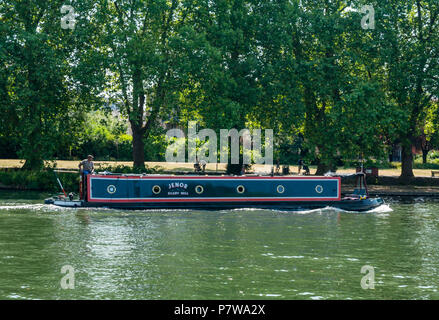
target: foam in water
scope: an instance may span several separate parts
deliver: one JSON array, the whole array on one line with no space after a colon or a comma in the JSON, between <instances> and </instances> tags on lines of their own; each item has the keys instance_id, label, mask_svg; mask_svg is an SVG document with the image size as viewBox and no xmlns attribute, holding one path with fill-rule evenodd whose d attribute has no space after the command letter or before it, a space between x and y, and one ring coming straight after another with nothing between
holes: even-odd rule
<instances>
[{"instance_id":1,"label":"foam in water","mask_svg":"<svg viewBox=\"0 0 439 320\"><path fill-rule=\"evenodd\" d=\"M331 210L334 210L339 212L352 213L386 213L394 211L391 209L389 205L385 204L380 205L380 206L370 210L361 212L354 211L350 211L337 208L331 208Z\"/></svg>"},{"instance_id":2,"label":"foam in water","mask_svg":"<svg viewBox=\"0 0 439 320\"><path fill-rule=\"evenodd\" d=\"M0 210L12 210L19 209L38 210L48 206L44 204L25 204L15 203L11 203L7 205L0 206Z\"/></svg>"},{"instance_id":3,"label":"foam in water","mask_svg":"<svg viewBox=\"0 0 439 320\"><path fill-rule=\"evenodd\" d=\"M43 204L34 204L12 203L7 203L9 204L0 206L0 210L6 211L25 210L44 212L65 211L69 208L65 208L53 205Z\"/></svg>"},{"instance_id":4,"label":"foam in water","mask_svg":"<svg viewBox=\"0 0 439 320\"><path fill-rule=\"evenodd\" d=\"M47 212L73 210L74 212L77 208L66 208L53 205L49 204L34 204L12 203L7 203L7 205L0 206L0 210L6 210L4 211L15 210L27 210ZM332 211L350 213L359 213L355 211L349 211L329 206L324 208L318 209L289 210L272 209L268 211L279 213L295 213L302 214L323 213L328 211ZM361 212L364 213L387 213L393 211L388 204L384 204L369 211ZM186 209L149 209L147 210L141 210L139 211L156 212L187 212L192 210ZM221 212L234 211L243 211L247 212L249 211L253 212L258 211L267 211L259 208L238 208L240 209L220 210ZM105 211L109 210L114 211L121 211L117 209L103 208L93 208L80 208L87 210L87 209L95 211L97 210L101 211L101 210Z\"/></svg>"}]
</instances>

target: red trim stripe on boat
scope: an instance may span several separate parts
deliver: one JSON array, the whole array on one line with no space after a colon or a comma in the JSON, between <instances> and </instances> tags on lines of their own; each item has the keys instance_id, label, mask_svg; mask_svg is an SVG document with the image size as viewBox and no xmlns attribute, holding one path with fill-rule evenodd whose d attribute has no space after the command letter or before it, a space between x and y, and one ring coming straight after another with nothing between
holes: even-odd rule
<instances>
[{"instance_id":1,"label":"red trim stripe on boat","mask_svg":"<svg viewBox=\"0 0 439 320\"><path fill-rule=\"evenodd\" d=\"M338 180L338 198L276 198L272 197L260 198L245 198L239 197L235 198L231 197L225 198L164 198L156 199L152 198L132 199L94 199L90 197L91 192L90 185L91 176L90 173L87 177L87 202L94 202L125 203L134 203L143 202L147 203L160 202L260 202L287 201L285 202L304 201L341 201L341 177L267 177L262 177L258 176L254 177L242 176L237 177L225 176L218 177L210 176L136 176L102 175L93 175L93 178L104 179L154 179L167 180L171 179L186 180L190 180L194 179L199 180L220 180L224 179L233 180L256 180L254 179L266 180Z\"/></svg>"}]
</instances>

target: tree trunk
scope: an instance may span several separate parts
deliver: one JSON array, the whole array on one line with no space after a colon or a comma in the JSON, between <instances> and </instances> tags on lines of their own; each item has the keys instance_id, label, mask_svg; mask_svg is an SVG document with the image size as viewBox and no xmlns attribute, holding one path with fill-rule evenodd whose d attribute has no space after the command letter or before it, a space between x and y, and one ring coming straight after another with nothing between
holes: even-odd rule
<instances>
[{"instance_id":1,"label":"tree trunk","mask_svg":"<svg viewBox=\"0 0 439 320\"><path fill-rule=\"evenodd\" d=\"M319 163L317 167L317 169L315 175L318 176L325 175L323 174L327 172L327 166L320 163Z\"/></svg>"},{"instance_id":2,"label":"tree trunk","mask_svg":"<svg viewBox=\"0 0 439 320\"><path fill-rule=\"evenodd\" d=\"M333 166L327 165L320 162L317 167L317 170L315 174L317 176L321 176L325 174L330 171L335 171L335 167Z\"/></svg>"},{"instance_id":3,"label":"tree trunk","mask_svg":"<svg viewBox=\"0 0 439 320\"><path fill-rule=\"evenodd\" d=\"M35 127L40 129L35 129L31 132L29 134L26 141L22 146L24 149L22 153L25 160L25 163L22 168L26 170L40 170L44 167L44 163L42 153L43 146L41 144L41 132L38 130L41 130L39 126L35 125ZM32 122L39 122L39 119L34 118ZM36 117L36 115L34 114L31 116Z\"/></svg>"},{"instance_id":4,"label":"tree trunk","mask_svg":"<svg viewBox=\"0 0 439 320\"><path fill-rule=\"evenodd\" d=\"M33 157L26 159L25 163L22 168L22 169L27 170L41 170L44 166L44 161L40 158L37 156L38 157Z\"/></svg>"},{"instance_id":5,"label":"tree trunk","mask_svg":"<svg viewBox=\"0 0 439 320\"><path fill-rule=\"evenodd\" d=\"M40 75L38 75L37 66L38 62L34 59L35 55L33 51L35 44L30 40L26 40L27 77L28 87L28 99L23 101L26 105L27 119L21 123L25 126L21 130L21 134L26 137L21 139L22 156L25 160L25 163L22 168L26 170L41 170L44 165L42 151L44 148L42 145L42 136L44 136L42 122L42 117L40 93L42 87ZM30 25L26 25L26 30L35 33L34 27Z\"/></svg>"},{"instance_id":6,"label":"tree trunk","mask_svg":"<svg viewBox=\"0 0 439 320\"><path fill-rule=\"evenodd\" d=\"M413 170L413 156L412 151L411 144L407 145L403 145L402 148L402 169L400 178L401 178L405 179L414 177Z\"/></svg>"},{"instance_id":7,"label":"tree trunk","mask_svg":"<svg viewBox=\"0 0 439 320\"><path fill-rule=\"evenodd\" d=\"M426 149L422 149L422 156L423 164L426 164L427 162L427 157L429 152L430 151Z\"/></svg>"},{"instance_id":8,"label":"tree trunk","mask_svg":"<svg viewBox=\"0 0 439 320\"><path fill-rule=\"evenodd\" d=\"M143 131L138 128L134 128L132 125L133 139L132 143L133 145L133 155L134 167L143 168L145 167L144 145L143 136Z\"/></svg>"}]
</instances>

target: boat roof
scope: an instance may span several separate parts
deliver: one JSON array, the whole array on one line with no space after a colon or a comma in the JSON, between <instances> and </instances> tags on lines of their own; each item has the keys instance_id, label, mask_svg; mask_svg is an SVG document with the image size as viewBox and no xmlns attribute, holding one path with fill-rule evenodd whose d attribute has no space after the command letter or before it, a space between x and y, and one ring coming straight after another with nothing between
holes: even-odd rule
<instances>
[{"instance_id":1,"label":"boat roof","mask_svg":"<svg viewBox=\"0 0 439 320\"><path fill-rule=\"evenodd\" d=\"M179 174L165 173L167 174L149 174L145 173L141 174L123 173L115 173L106 171L104 172L99 172L96 174L91 174L97 176L110 176L133 177L187 177L210 178L228 178L226 177L235 178L273 178L277 179L288 178L314 179L319 178L326 178L324 179L332 178L336 178L341 177L340 175L328 176L321 176L307 175L309 176L301 175L272 175L254 174L238 175L216 174L199 174L195 173Z\"/></svg>"}]
</instances>

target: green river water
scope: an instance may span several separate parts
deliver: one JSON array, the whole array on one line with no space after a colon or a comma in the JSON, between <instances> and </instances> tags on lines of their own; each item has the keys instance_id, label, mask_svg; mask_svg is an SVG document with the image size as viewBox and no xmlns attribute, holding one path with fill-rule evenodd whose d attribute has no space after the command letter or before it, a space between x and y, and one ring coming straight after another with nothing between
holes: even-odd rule
<instances>
[{"instance_id":1,"label":"green river water","mask_svg":"<svg viewBox=\"0 0 439 320\"><path fill-rule=\"evenodd\" d=\"M439 202L419 200L404 203L393 201L374 212L358 214L328 209L305 212L291 212L256 210L205 211L127 211L99 209L62 209L41 203L47 194L0 191L0 299L439 299ZM74 269L74 289L62 289L61 279L70 273L61 273L61 268L67 264ZM374 289L363 289L361 285L362 278L372 273L361 273L361 268L366 265L374 268Z\"/></svg>"}]
</instances>

